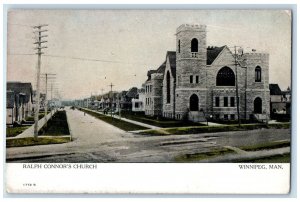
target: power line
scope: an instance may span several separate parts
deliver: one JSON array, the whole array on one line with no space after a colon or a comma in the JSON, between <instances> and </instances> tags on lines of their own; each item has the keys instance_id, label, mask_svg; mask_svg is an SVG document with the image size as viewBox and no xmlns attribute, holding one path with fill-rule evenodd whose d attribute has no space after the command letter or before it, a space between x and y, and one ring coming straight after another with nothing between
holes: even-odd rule
<instances>
[{"instance_id":1,"label":"power line","mask_svg":"<svg viewBox=\"0 0 300 202\"><path fill-rule=\"evenodd\" d=\"M6 55L17 55L15 56L22 55L37 55L35 54L30 54L16 53L9 53Z\"/></svg>"},{"instance_id":2,"label":"power line","mask_svg":"<svg viewBox=\"0 0 300 202\"><path fill-rule=\"evenodd\" d=\"M137 64L146 65L148 64L140 63L133 63L118 61L106 60L100 59L84 58L80 57L64 56L55 55L43 54L44 57L49 57L60 58L64 58L76 60L89 61L99 62L110 63L128 64ZM8 55L36 55L34 54L30 54L14 53L8 53Z\"/></svg>"},{"instance_id":3,"label":"power line","mask_svg":"<svg viewBox=\"0 0 300 202\"><path fill-rule=\"evenodd\" d=\"M88 61L102 62L109 63L113 63L128 64L143 64L141 63L131 63L119 61L106 60L100 59L85 58L79 57L66 56L52 55L46 55L46 54L43 56L50 57L65 58L77 60Z\"/></svg>"},{"instance_id":4,"label":"power line","mask_svg":"<svg viewBox=\"0 0 300 202\"><path fill-rule=\"evenodd\" d=\"M27 25L14 23L8 23L8 25L21 26L33 28L33 26L31 25Z\"/></svg>"}]
</instances>

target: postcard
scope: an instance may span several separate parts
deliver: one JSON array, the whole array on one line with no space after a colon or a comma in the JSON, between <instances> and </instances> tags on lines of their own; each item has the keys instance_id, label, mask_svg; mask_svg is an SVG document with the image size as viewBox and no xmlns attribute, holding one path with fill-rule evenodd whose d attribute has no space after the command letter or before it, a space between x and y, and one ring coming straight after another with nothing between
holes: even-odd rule
<instances>
[{"instance_id":1,"label":"postcard","mask_svg":"<svg viewBox=\"0 0 300 202\"><path fill-rule=\"evenodd\" d=\"M217 194L288 194L290 189L292 87L291 83L292 11L288 10L98 10L39 10L10 9L7 16L6 122L6 192L10 193L80 193Z\"/></svg>"}]
</instances>

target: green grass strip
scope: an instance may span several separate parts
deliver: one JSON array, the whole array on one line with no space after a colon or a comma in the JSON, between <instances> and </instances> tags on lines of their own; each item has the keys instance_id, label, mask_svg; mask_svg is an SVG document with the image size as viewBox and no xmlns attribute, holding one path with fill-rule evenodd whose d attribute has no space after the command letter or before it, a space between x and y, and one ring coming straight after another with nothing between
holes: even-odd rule
<instances>
[{"instance_id":1,"label":"green grass strip","mask_svg":"<svg viewBox=\"0 0 300 202\"><path fill-rule=\"evenodd\" d=\"M290 145L290 141L283 141L279 142L268 142L256 145L243 146L239 148L246 151L257 151L262 150L273 149L285 147L289 147Z\"/></svg>"},{"instance_id":2,"label":"green grass strip","mask_svg":"<svg viewBox=\"0 0 300 202\"><path fill-rule=\"evenodd\" d=\"M218 156L232 153L236 153L232 150L228 149L215 149L215 150L208 152L202 153L190 154L186 154L175 157L175 162L188 162L199 161L201 160L213 158Z\"/></svg>"},{"instance_id":3,"label":"green grass strip","mask_svg":"<svg viewBox=\"0 0 300 202\"><path fill-rule=\"evenodd\" d=\"M150 130L143 132L139 133L141 134L150 135L164 135L168 134L179 135L188 134L209 133L218 132L239 131L252 130L265 128L284 129L289 129L290 127L290 123L279 123L277 124L270 124L267 126L264 124L242 124L240 127L236 124L229 125L213 126L200 126L186 127L168 128L157 130Z\"/></svg>"},{"instance_id":4,"label":"green grass strip","mask_svg":"<svg viewBox=\"0 0 300 202\"><path fill-rule=\"evenodd\" d=\"M66 143L70 141L70 137L40 137L36 138L32 137L28 137L26 138L7 139L6 142L6 147L21 147L39 145L58 144Z\"/></svg>"},{"instance_id":5,"label":"green grass strip","mask_svg":"<svg viewBox=\"0 0 300 202\"><path fill-rule=\"evenodd\" d=\"M148 129L150 129L139 125L138 125L124 121L120 120L120 119L104 115L100 114L96 112L88 111L90 110L81 109L81 111L83 111L90 115L95 117L103 121L112 125L125 131L143 130Z\"/></svg>"}]
</instances>

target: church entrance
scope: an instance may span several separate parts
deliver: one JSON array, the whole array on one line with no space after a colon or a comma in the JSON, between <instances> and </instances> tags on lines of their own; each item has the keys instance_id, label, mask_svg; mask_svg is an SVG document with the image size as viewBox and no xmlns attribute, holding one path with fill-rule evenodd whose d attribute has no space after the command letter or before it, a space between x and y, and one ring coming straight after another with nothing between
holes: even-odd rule
<instances>
[{"instance_id":1,"label":"church entrance","mask_svg":"<svg viewBox=\"0 0 300 202\"><path fill-rule=\"evenodd\" d=\"M193 94L190 98L190 111L198 111L199 109L199 99L197 95L195 94Z\"/></svg>"},{"instance_id":2,"label":"church entrance","mask_svg":"<svg viewBox=\"0 0 300 202\"><path fill-rule=\"evenodd\" d=\"M254 100L254 113L257 114L261 114L262 112L262 99L258 97Z\"/></svg>"}]
</instances>

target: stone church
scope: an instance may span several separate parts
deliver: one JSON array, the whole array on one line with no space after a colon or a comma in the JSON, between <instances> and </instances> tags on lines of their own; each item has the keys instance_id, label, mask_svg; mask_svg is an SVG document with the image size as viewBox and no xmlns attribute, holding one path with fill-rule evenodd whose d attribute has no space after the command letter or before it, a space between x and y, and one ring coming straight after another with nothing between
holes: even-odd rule
<instances>
[{"instance_id":1,"label":"stone church","mask_svg":"<svg viewBox=\"0 0 300 202\"><path fill-rule=\"evenodd\" d=\"M254 50L249 53L245 53L240 47L236 52L232 52L226 45L221 47L209 46L206 45L206 25L201 25L183 24L176 29L176 51L167 51L165 60L162 65L155 70L148 71L148 78L145 84L145 114L152 116L161 116L178 120L187 119L194 121L202 121L208 119L234 120L238 119L238 108L240 119L262 118L268 116L270 112L269 71L269 55L265 53L259 53Z\"/></svg>"}]
</instances>

